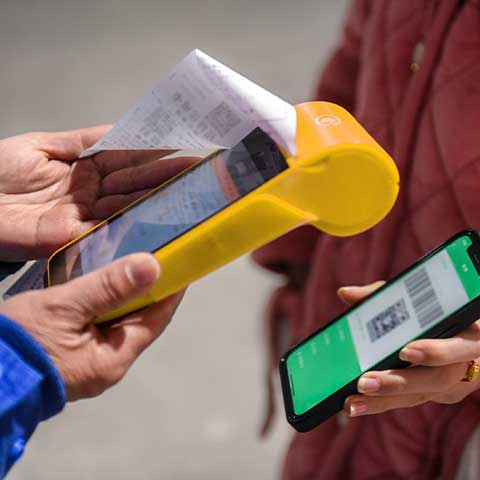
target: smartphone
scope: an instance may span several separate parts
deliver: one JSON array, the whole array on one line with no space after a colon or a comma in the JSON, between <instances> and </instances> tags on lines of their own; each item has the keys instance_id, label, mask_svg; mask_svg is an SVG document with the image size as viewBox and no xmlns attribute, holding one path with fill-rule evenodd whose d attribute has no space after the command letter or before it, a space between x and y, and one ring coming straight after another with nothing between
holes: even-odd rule
<instances>
[{"instance_id":1,"label":"smartphone","mask_svg":"<svg viewBox=\"0 0 480 480\"><path fill-rule=\"evenodd\" d=\"M399 352L407 343L420 338L441 338L454 336L480 317L480 237L477 231L462 231L431 252L387 283L381 288L291 349L280 361L280 375L287 420L299 432L309 431L342 409L346 398L357 392L356 386L358 378L367 371L406 367L410 364L399 359Z\"/></svg>"}]
</instances>

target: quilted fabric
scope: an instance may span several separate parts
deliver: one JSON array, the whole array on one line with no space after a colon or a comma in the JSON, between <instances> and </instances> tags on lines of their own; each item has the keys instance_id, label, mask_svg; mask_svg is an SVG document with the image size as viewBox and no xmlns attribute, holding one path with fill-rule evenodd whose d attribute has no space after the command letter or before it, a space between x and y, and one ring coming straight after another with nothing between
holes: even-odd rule
<instances>
[{"instance_id":1,"label":"quilted fabric","mask_svg":"<svg viewBox=\"0 0 480 480\"><path fill-rule=\"evenodd\" d=\"M401 174L401 193L395 209L381 224L364 234L348 239L339 239L320 234L310 229L299 230L256 252L253 257L261 264L290 278L290 285L276 292L270 307L270 363L273 370L279 354L278 319L287 318L292 343L306 336L344 308L336 296L337 287L344 285L361 285L380 279L387 279L416 260L420 256L462 228L480 228L480 0L355 0L351 6L340 44L321 75L316 95L318 99L336 102L348 108L395 159ZM471 433L480 422L480 394L474 394L455 406L432 404L341 422L335 417L310 433L295 436L286 457L283 476L284 480L336 479L454 479L462 452Z\"/></svg>"}]
</instances>

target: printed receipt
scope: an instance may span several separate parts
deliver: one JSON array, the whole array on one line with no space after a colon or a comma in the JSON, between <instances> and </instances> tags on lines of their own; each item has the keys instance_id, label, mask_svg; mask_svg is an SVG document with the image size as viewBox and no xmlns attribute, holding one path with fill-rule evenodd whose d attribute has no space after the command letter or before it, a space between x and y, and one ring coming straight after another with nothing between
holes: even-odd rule
<instances>
[{"instance_id":1,"label":"printed receipt","mask_svg":"<svg viewBox=\"0 0 480 480\"><path fill-rule=\"evenodd\" d=\"M293 106L199 50L194 50L189 54L128 112L114 126L100 141L82 153L81 158L106 150L187 149L212 149L233 147L258 126L292 155L296 155L296 113ZM4 299L23 291L44 288L45 260L34 263L3 295Z\"/></svg>"},{"instance_id":2,"label":"printed receipt","mask_svg":"<svg viewBox=\"0 0 480 480\"><path fill-rule=\"evenodd\" d=\"M294 156L296 152L296 113L294 107L201 51L195 50L189 54L128 112L117 122L110 132L94 145L82 153L82 158L105 150L169 149L209 149L233 147L255 128L259 127Z\"/></svg>"}]
</instances>

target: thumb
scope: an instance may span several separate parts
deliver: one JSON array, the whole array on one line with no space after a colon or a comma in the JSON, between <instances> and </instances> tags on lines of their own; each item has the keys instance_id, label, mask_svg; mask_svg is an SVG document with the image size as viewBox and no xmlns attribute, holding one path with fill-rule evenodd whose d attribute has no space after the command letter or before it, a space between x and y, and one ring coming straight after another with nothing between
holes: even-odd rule
<instances>
[{"instance_id":1,"label":"thumb","mask_svg":"<svg viewBox=\"0 0 480 480\"><path fill-rule=\"evenodd\" d=\"M383 281L378 281L368 285L362 286L348 286L342 287L338 289L337 293L341 300L348 305L351 305L356 303L368 296L386 283Z\"/></svg>"},{"instance_id":2,"label":"thumb","mask_svg":"<svg viewBox=\"0 0 480 480\"><path fill-rule=\"evenodd\" d=\"M149 291L160 277L160 265L153 255L145 253L137 253L122 258L109 265L71 281L59 287L58 294L65 299L67 304L74 304L85 316L85 324L89 323L93 318L118 308L139 296Z\"/></svg>"}]
</instances>

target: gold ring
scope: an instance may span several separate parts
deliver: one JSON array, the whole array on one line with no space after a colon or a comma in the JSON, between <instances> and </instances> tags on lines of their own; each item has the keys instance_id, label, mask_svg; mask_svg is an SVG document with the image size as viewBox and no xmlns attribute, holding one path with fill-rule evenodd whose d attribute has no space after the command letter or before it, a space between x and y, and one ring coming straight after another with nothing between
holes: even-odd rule
<instances>
[{"instance_id":1,"label":"gold ring","mask_svg":"<svg viewBox=\"0 0 480 480\"><path fill-rule=\"evenodd\" d=\"M469 364L467 370L465 378L461 380L467 382L472 382L476 381L480 374L480 364L474 360L471 360Z\"/></svg>"}]
</instances>

